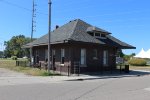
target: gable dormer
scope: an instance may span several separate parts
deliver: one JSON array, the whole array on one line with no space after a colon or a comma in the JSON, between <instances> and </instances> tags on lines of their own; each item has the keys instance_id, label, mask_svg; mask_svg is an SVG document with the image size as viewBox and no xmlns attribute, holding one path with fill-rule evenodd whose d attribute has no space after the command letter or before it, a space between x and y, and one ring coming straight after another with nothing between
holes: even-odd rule
<instances>
[{"instance_id":1,"label":"gable dormer","mask_svg":"<svg viewBox=\"0 0 150 100\"><path fill-rule=\"evenodd\" d=\"M90 35L96 37L94 38L99 38L106 39L107 35L110 34L111 34L111 33L99 28L92 26L87 28L87 33Z\"/></svg>"}]
</instances>

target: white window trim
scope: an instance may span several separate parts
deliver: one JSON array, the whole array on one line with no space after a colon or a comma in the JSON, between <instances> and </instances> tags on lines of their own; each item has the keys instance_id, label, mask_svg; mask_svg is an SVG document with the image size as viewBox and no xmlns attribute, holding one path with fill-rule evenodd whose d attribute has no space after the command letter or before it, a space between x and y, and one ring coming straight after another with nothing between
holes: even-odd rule
<instances>
[{"instance_id":1,"label":"white window trim","mask_svg":"<svg viewBox=\"0 0 150 100\"><path fill-rule=\"evenodd\" d=\"M45 59L48 59L48 49L45 49Z\"/></svg>"},{"instance_id":2,"label":"white window trim","mask_svg":"<svg viewBox=\"0 0 150 100\"><path fill-rule=\"evenodd\" d=\"M106 37L101 37L101 36L102 33L98 33L100 34L100 36L95 36L95 32L94 31L93 35L95 38L106 39Z\"/></svg>"},{"instance_id":3,"label":"white window trim","mask_svg":"<svg viewBox=\"0 0 150 100\"><path fill-rule=\"evenodd\" d=\"M61 49L61 57L65 57L65 49Z\"/></svg>"},{"instance_id":4,"label":"white window trim","mask_svg":"<svg viewBox=\"0 0 150 100\"><path fill-rule=\"evenodd\" d=\"M65 49L61 49L61 64L62 62L62 58L65 57Z\"/></svg>"},{"instance_id":5,"label":"white window trim","mask_svg":"<svg viewBox=\"0 0 150 100\"><path fill-rule=\"evenodd\" d=\"M96 49L93 50L94 54L93 59L96 60L98 59L98 50Z\"/></svg>"},{"instance_id":6,"label":"white window trim","mask_svg":"<svg viewBox=\"0 0 150 100\"><path fill-rule=\"evenodd\" d=\"M108 66L109 60L108 54L108 50L104 50L103 53L103 66Z\"/></svg>"},{"instance_id":7,"label":"white window trim","mask_svg":"<svg viewBox=\"0 0 150 100\"><path fill-rule=\"evenodd\" d=\"M56 50L54 49L52 49L52 55L55 56L56 54Z\"/></svg>"},{"instance_id":8,"label":"white window trim","mask_svg":"<svg viewBox=\"0 0 150 100\"><path fill-rule=\"evenodd\" d=\"M87 67L87 65L86 65L86 49L82 48L80 52L82 53L80 54L80 65L81 67ZM84 62L82 63L82 62ZM82 54L83 53L83 54ZM82 59L83 58L83 59ZM83 60L83 61L82 61Z\"/></svg>"}]
</instances>

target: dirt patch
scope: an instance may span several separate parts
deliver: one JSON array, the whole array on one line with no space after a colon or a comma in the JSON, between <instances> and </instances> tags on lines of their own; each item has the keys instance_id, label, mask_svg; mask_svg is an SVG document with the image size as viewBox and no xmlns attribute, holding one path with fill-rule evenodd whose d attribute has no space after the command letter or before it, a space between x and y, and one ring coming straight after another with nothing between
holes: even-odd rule
<instances>
[{"instance_id":1,"label":"dirt patch","mask_svg":"<svg viewBox=\"0 0 150 100\"><path fill-rule=\"evenodd\" d=\"M28 76L23 73L15 72L16 71L11 71L7 69L3 68L0 68L0 77L17 77Z\"/></svg>"}]
</instances>

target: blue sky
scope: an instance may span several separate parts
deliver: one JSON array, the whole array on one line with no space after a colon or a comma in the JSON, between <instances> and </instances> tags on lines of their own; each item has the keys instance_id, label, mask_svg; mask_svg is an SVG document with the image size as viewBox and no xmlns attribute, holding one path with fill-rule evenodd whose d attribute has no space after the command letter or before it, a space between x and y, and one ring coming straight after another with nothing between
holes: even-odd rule
<instances>
[{"instance_id":1,"label":"blue sky","mask_svg":"<svg viewBox=\"0 0 150 100\"><path fill-rule=\"evenodd\" d=\"M149 40L150 42L150 10L149 6L150 4L150 0L52 0L52 30L57 25L61 26L62 25L70 21L71 20L78 19L78 18L83 20L93 25L101 28L111 32L113 36L114 36L123 41L137 47L137 49L133 50L125 50L124 53L129 54L133 53L137 53L143 48L146 50L150 49ZM31 31L31 17L32 11L31 13L32 5L32 0L0 0L0 50L3 50L3 42L9 40L12 36L16 36L17 35L22 34L28 37L30 37ZM36 32L34 32L34 36L33 37L37 38L47 33L48 31L48 0L35 0L36 4L37 4L36 9Z\"/></svg>"}]
</instances>

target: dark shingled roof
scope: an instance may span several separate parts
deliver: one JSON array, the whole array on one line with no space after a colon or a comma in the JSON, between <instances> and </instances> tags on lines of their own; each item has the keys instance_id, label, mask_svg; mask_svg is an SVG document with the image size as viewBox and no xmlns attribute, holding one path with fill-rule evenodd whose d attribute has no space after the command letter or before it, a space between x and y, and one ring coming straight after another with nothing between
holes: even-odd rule
<instances>
[{"instance_id":1,"label":"dark shingled roof","mask_svg":"<svg viewBox=\"0 0 150 100\"><path fill-rule=\"evenodd\" d=\"M92 27L88 27L87 30L88 33L93 32L99 32L109 35L107 34L112 34L109 32L104 30L94 26L90 26Z\"/></svg>"},{"instance_id":2,"label":"dark shingled roof","mask_svg":"<svg viewBox=\"0 0 150 100\"><path fill-rule=\"evenodd\" d=\"M136 48L126 43L121 41L118 39L110 35L109 36L108 34L106 39L98 39L108 45L120 48L121 49L134 49Z\"/></svg>"},{"instance_id":3,"label":"dark shingled roof","mask_svg":"<svg viewBox=\"0 0 150 100\"><path fill-rule=\"evenodd\" d=\"M71 21L70 22L58 28L52 32L51 33L51 44L63 43L65 41L69 41L67 40L74 41L90 43L103 44L104 44L112 46L114 46L122 48L136 48L123 42L115 38L110 35L107 35L108 38L106 39L96 39L96 38L92 36L87 33L87 30L93 27L94 31L98 31L104 33L109 34L111 33L104 30L93 26L79 19ZM45 35L38 39L34 41L23 46L25 48L29 48L33 46L48 45L48 34Z\"/></svg>"}]
</instances>

